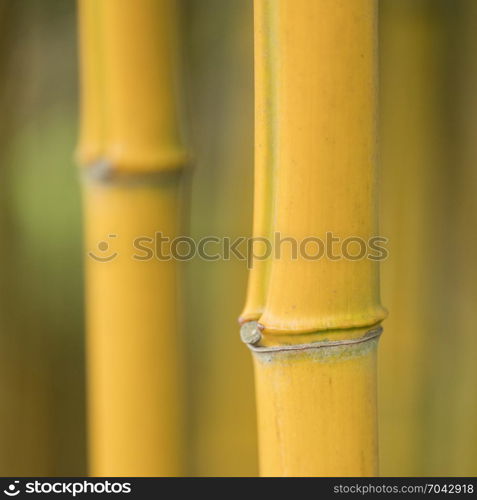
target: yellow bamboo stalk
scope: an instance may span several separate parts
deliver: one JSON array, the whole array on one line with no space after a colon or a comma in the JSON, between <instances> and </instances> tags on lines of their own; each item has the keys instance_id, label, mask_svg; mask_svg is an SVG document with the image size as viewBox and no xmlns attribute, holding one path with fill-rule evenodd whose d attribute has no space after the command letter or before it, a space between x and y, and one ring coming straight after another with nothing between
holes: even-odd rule
<instances>
[{"instance_id":1,"label":"yellow bamboo stalk","mask_svg":"<svg viewBox=\"0 0 477 500\"><path fill-rule=\"evenodd\" d=\"M274 194L273 177L274 153L273 147L274 123L273 116L274 104L272 100L273 86L273 79L272 74L276 57L274 53L274 46L271 42L273 10L268 2L254 0L254 30L255 112L254 122L255 128L254 189L253 236L258 239L253 252L260 254L262 249L258 248L261 238L272 239L273 201ZM270 266L270 258L260 260L256 260L253 267L249 272L246 303L239 321L243 322L257 320L263 312L268 285Z\"/></svg>"},{"instance_id":2,"label":"yellow bamboo stalk","mask_svg":"<svg viewBox=\"0 0 477 500\"><path fill-rule=\"evenodd\" d=\"M273 210L272 217L260 213L255 219L269 220L268 232L291 238L299 243L311 236L326 241L326 232L342 239L352 236L367 240L376 234L375 180L376 6L375 0L338 1L334 0L255 0L255 11L257 59L256 88L267 90L257 92L256 102L257 144L266 146L257 149L257 178L267 180L257 184L255 210ZM353 260L341 258L335 260L329 252L320 259L309 259L299 252L294 258L291 244L282 244L280 256L276 249L270 264L269 279L262 277L259 284L266 293L249 286L249 294L263 297L258 325L252 321L242 326L242 339L253 346L256 378L261 475L300 476L375 475L377 470L376 391L376 345L385 311L379 303L378 264L370 259ZM271 186L272 203L262 203L260 186ZM248 302L242 318L251 318L260 307L250 311Z\"/></svg>"},{"instance_id":3,"label":"yellow bamboo stalk","mask_svg":"<svg viewBox=\"0 0 477 500\"><path fill-rule=\"evenodd\" d=\"M81 110L81 118L79 124L79 145L77 153L78 161L83 165L89 165L101 158L104 153L104 132L105 134L102 88L103 84L101 80L102 62L100 36L101 32L100 19L100 11L101 3L93 0L79 0L78 7L80 52L79 53L81 77L81 98L80 102Z\"/></svg>"},{"instance_id":4,"label":"yellow bamboo stalk","mask_svg":"<svg viewBox=\"0 0 477 500\"><path fill-rule=\"evenodd\" d=\"M180 337L178 333L177 264L175 260L160 260L134 248L136 238L145 237L153 238L156 231L171 239L178 234L180 173L185 157L180 138L176 90L177 20L176 3L172 0L80 0L80 22L82 65L82 130L78 154L85 167L84 200L86 248L90 251L86 260L87 344L89 391L90 473L97 476L139 475L180 475L183 471L182 436L182 386Z\"/></svg>"}]
</instances>

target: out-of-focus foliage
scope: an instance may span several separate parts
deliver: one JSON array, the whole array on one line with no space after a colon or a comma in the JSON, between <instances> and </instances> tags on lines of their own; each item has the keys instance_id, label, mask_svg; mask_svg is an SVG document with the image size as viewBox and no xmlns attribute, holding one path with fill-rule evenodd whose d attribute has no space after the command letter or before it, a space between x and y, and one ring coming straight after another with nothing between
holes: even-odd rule
<instances>
[{"instance_id":1,"label":"out-of-focus foliage","mask_svg":"<svg viewBox=\"0 0 477 500\"><path fill-rule=\"evenodd\" d=\"M186 12L186 40L193 169L190 206L190 233L196 240L209 235L232 238L249 235L251 230L253 147L253 17L252 0L188 0ZM237 320L244 302L247 272L246 263L233 258L229 261L213 261L195 260L186 267L188 304L186 320L189 351L190 431L190 450L191 472L198 475L256 475L257 469L256 431L252 363L250 354L240 340Z\"/></svg>"},{"instance_id":2,"label":"out-of-focus foliage","mask_svg":"<svg viewBox=\"0 0 477 500\"><path fill-rule=\"evenodd\" d=\"M475 357L477 353L473 320L477 290L475 250L476 227L475 222L477 187L475 172L475 99L472 84L475 80L476 15L475 2L458 0L381 0L380 14L382 205L382 234L389 238L389 258L382 266L383 302L390 310L380 348L380 440L381 474L386 475L477 475L477 449L476 420L477 402Z\"/></svg>"},{"instance_id":3,"label":"out-of-focus foliage","mask_svg":"<svg viewBox=\"0 0 477 500\"><path fill-rule=\"evenodd\" d=\"M2 67L1 98L2 111L0 163L1 236L0 337L0 475L73 475L85 473L84 375L80 219L79 191L72 153L76 134L75 6L73 2L29 0L25 2L3 1L1 5L2 39L1 63Z\"/></svg>"}]
</instances>

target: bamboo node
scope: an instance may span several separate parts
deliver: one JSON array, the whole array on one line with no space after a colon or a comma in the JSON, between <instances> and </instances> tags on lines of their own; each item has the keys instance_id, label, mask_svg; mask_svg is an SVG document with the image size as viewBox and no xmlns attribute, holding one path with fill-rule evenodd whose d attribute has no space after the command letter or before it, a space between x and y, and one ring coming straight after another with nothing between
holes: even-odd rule
<instances>
[{"instance_id":1,"label":"bamboo node","mask_svg":"<svg viewBox=\"0 0 477 500\"><path fill-rule=\"evenodd\" d=\"M308 343L284 345L262 346L253 345L257 344L260 339L254 342L246 342L243 338L241 329L241 335L242 339L248 346L251 351L257 353L272 353L288 351L300 351L347 346L367 342L377 338L382 334L383 329L381 326L377 326L367 331L362 337L336 340L328 340ZM251 322L244 325L256 323L255 329L257 330L261 339L261 334L259 326L257 322Z\"/></svg>"},{"instance_id":2,"label":"bamboo node","mask_svg":"<svg viewBox=\"0 0 477 500\"><path fill-rule=\"evenodd\" d=\"M240 329L240 336L242 341L249 346L252 346L261 341L262 335L257 321L250 321L243 324Z\"/></svg>"},{"instance_id":3,"label":"bamboo node","mask_svg":"<svg viewBox=\"0 0 477 500\"><path fill-rule=\"evenodd\" d=\"M106 184L110 184L121 185L129 187L148 185L162 185L169 182L175 182L182 176L182 170L178 169L149 171L124 171L116 169L109 160L104 159L96 161L82 169L82 176L85 181Z\"/></svg>"}]
</instances>

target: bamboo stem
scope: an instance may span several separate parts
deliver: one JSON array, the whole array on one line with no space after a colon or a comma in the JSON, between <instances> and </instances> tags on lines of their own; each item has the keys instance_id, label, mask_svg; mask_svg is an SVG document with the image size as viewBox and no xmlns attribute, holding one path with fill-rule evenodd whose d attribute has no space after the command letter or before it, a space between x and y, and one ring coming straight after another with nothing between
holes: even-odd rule
<instances>
[{"instance_id":1,"label":"bamboo stem","mask_svg":"<svg viewBox=\"0 0 477 500\"><path fill-rule=\"evenodd\" d=\"M267 89L256 96L257 137L268 137L265 146L256 150L257 178L264 177L267 182L257 183L255 211L274 209L272 216L268 215L268 234L278 233L299 242L310 236L324 240L327 232L343 239L353 235L366 241L377 233L375 189L376 101L376 2L372 0L345 2L330 0L255 0L256 44L256 89ZM324 256L319 260L306 258L301 252L295 259L290 246L283 246L280 256L276 253L271 261L268 281L262 276L260 285L265 291L258 327L248 323L243 326L242 337L253 344L257 391L261 474L266 475L373 475L377 473L376 393L376 336L371 334L386 314L379 301L378 264L370 259L354 260ZM265 190L272 185L272 203L262 203L260 189ZM267 214L256 214L256 219L265 220ZM257 292L252 281L248 293ZM301 346L291 350L284 346Z\"/></svg>"},{"instance_id":2,"label":"bamboo stem","mask_svg":"<svg viewBox=\"0 0 477 500\"><path fill-rule=\"evenodd\" d=\"M255 114L254 120L255 130L254 187L253 237L272 239L273 202L275 189L274 184L274 160L273 139L275 134L274 103L272 99L274 62L277 56L273 54L273 46L271 42L273 10L268 2L254 0L254 28ZM270 265L270 259L255 261L253 268L249 271L248 286L245 306L240 318L241 322L257 320L263 312L268 288ZM255 248L254 252L260 250Z\"/></svg>"},{"instance_id":3,"label":"bamboo stem","mask_svg":"<svg viewBox=\"0 0 477 500\"><path fill-rule=\"evenodd\" d=\"M378 337L374 337L364 342L347 344L332 347L326 342L313 344L307 350L260 352L254 353L260 446L260 463L262 476L370 476L377 474L376 357Z\"/></svg>"},{"instance_id":4,"label":"bamboo stem","mask_svg":"<svg viewBox=\"0 0 477 500\"><path fill-rule=\"evenodd\" d=\"M82 130L78 156L85 164L84 203L86 246L90 253L86 261L90 450L90 470L93 475L108 476L179 475L183 473L183 428L181 350L178 328L177 279L178 269L176 260L139 259L145 252L134 251L134 242L141 237L154 238L156 231L171 239L178 235L181 181L180 169L186 158L181 144L177 108L176 84L177 20L176 3L172 0L80 0L80 23L82 58Z\"/></svg>"}]
</instances>

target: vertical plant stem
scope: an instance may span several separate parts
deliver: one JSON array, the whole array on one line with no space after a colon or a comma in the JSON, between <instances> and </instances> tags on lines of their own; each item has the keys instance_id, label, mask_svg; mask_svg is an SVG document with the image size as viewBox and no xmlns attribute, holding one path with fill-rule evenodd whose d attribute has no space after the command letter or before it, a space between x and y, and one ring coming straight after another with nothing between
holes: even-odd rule
<instances>
[{"instance_id":1,"label":"vertical plant stem","mask_svg":"<svg viewBox=\"0 0 477 500\"><path fill-rule=\"evenodd\" d=\"M82 63L82 129L79 150L80 161L84 164L84 203L86 246L89 251L86 261L90 450L90 471L93 475L170 476L183 474L182 431L183 420L181 354L178 319L177 260L159 260L155 251L167 252L167 245L158 249L154 246L155 232L171 239L178 235L181 168L187 158L181 144L177 108L177 3L172 0L80 0L80 20Z\"/></svg>"},{"instance_id":2,"label":"vertical plant stem","mask_svg":"<svg viewBox=\"0 0 477 500\"><path fill-rule=\"evenodd\" d=\"M248 294L263 295L258 324L244 323L241 336L253 346L256 378L261 475L313 476L372 475L377 474L376 350L381 321L386 314L379 301L378 264L374 260L346 258L343 246L336 246L318 259L309 256L317 250L302 244L309 236L325 242L329 232L340 241L353 236L367 242L377 231L375 188L376 134L376 2L372 0L337 1L333 0L259 0L255 2L256 83L257 177L267 180L257 184L255 211L273 210L273 214L256 214L254 218L268 221L268 233L292 240L275 247L268 278L262 277L259 284L266 293L258 293L252 280ZM265 191L271 186L272 203L263 203L259 185ZM244 319L254 318L246 308L243 315Z\"/></svg>"},{"instance_id":3,"label":"vertical plant stem","mask_svg":"<svg viewBox=\"0 0 477 500\"><path fill-rule=\"evenodd\" d=\"M258 239L265 238L272 240L272 225L274 208L273 204L274 196L274 154L273 143L276 121L273 117L275 106L272 96L274 85L274 63L277 57L274 51L272 26L274 13L271 5L268 1L254 0L254 67L255 83L254 87L255 107L254 126L255 124L254 186L253 236ZM256 260L249 274L246 301L240 320L241 322L256 321L263 312L268 286L270 267L270 258Z\"/></svg>"}]
</instances>

